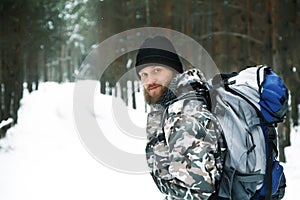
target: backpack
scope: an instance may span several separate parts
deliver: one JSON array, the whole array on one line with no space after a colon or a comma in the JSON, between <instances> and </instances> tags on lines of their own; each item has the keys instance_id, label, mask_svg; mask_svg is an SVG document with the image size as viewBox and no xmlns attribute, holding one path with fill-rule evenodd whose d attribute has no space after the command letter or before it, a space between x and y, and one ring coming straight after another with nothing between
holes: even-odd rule
<instances>
[{"instance_id":1,"label":"backpack","mask_svg":"<svg viewBox=\"0 0 300 200\"><path fill-rule=\"evenodd\" d=\"M269 67L261 65L249 67L237 73L225 74L216 75L213 79L208 82L211 102L211 111L218 119L223 129L223 136L226 142L227 150L223 165L222 175L217 187L217 199L221 198L237 200L249 199L253 200L260 199L282 199L284 195L286 184L283 168L276 159L278 153L277 148L277 139L276 124L283 121L288 107L288 91L280 77Z\"/></svg>"}]
</instances>

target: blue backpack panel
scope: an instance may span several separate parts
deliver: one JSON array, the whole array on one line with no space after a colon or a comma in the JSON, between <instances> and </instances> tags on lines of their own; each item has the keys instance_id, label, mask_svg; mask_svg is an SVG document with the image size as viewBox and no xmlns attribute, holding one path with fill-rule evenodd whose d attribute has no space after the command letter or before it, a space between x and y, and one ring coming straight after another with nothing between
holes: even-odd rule
<instances>
[{"instance_id":1,"label":"blue backpack panel","mask_svg":"<svg viewBox=\"0 0 300 200\"><path fill-rule=\"evenodd\" d=\"M259 104L261 108L261 111L266 121L270 123L282 122L283 119L288 108L288 91L283 82L281 78L269 68L268 67L266 68L262 68L259 70L263 69L265 73L264 81L263 82L260 89L260 95L261 95L260 99Z\"/></svg>"}]
</instances>

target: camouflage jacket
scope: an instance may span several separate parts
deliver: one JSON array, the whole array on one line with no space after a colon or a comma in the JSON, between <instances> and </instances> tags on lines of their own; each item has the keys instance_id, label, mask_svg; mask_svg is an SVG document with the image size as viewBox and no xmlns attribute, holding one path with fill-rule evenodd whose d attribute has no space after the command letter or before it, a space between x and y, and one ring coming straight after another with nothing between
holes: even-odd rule
<instances>
[{"instance_id":1,"label":"camouflage jacket","mask_svg":"<svg viewBox=\"0 0 300 200\"><path fill-rule=\"evenodd\" d=\"M209 112L205 101L200 98L196 95L195 88L199 88L203 87L205 80L202 74L199 70L193 69L176 76L170 83L169 88L177 98L166 97L167 99L163 105L159 104L153 105L153 111L148 114L147 125L147 139L148 141L146 149L147 162L152 176L160 191L166 195L168 199L208 199L211 194L215 191L215 182L219 179L222 160L218 156L219 142L222 142L221 135L222 130L216 118Z\"/></svg>"}]
</instances>

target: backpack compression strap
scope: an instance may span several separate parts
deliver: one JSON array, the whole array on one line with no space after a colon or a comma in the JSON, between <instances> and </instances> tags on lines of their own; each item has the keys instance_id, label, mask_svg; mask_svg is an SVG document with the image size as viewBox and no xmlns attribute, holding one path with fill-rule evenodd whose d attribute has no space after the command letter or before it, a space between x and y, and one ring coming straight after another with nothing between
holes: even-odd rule
<instances>
[{"instance_id":1,"label":"backpack compression strap","mask_svg":"<svg viewBox=\"0 0 300 200\"><path fill-rule=\"evenodd\" d=\"M267 159L267 163L266 184L267 182L266 187L265 200L271 200L272 198L272 188L273 182L272 177L272 173L273 155L272 157L274 146L274 142L273 142L276 137L276 133L274 128L267 127L267 138L268 150Z\"/></svg>"}]
</instances>

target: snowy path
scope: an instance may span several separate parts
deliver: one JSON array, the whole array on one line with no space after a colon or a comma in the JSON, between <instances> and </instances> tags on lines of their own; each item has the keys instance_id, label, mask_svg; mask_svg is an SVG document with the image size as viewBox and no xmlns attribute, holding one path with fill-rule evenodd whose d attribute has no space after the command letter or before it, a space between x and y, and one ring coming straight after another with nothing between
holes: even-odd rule
<instances>
[{"instance_id":1,"label":"snowy path","mask_svg":"<svg viewBox=\"0 0 300 200\"><path fill-rule=\"evenodd\" d=\"M156 190L156 186L152 183L152 179L148 174L140 175L132 175L120 173L105 167L98 162L89 154L81 143L73 124L72 111L73 84L64 84L60 85L53 83L41 84L39 91L25 96L22 101L22 106L19 112L19 123L9 131L8 138L1 142L2 146L6 146L0 153L0 200L64 200L69 199L76 200L89 199L87 200L118 199L139 199L144 196L142 199L162 199L161 194ZM4 149L10 149L5 153Z\"/></svg>"},{"instance_id":2,"label":"snowy path","mask_svg":"<svg viewBox=\"0 0 300 200\"><path fill-rule=\"evenodd\" d=\"M79 138L75 128L72 113L72 101L74 84L70 83L61 84L51 83L41 84L39 90L30 94L25 94L22 102L22 106L19 112L19 123L9 130L7 138L0 141L0 146L4 147L0 151L0 200L64 200L69 199L76 200L125 199L135 200L142 199L151 200L164 198L158 191L151 178L148 174L137 175L133 175L117 172L106 167L95 160L86 150ZM300 146L300 128L298 132L294 131L292 137L292 146L286 149L288 163L284 165L287 177L287 193L285 199L292 200L297 194L296 192L300 183L300 174L299 170L300 164L298 157ZM107 105L107 101L111 101L110 97L102 96L98 96L102 100L101 105L96 106L101 115L101 109L108 109L102 105ZM114 122L106 118L99 120L105 120L107 127L114 127ZM140 142L135 144L138 152L143 151L143 147ZM111 141L116 140L117 136L112 136ZM132 144L127 147L133 151ZM143 124L145 119L140 119ZM116 141L117 144L123 141Z\"/></svg>"}]
</instances>

